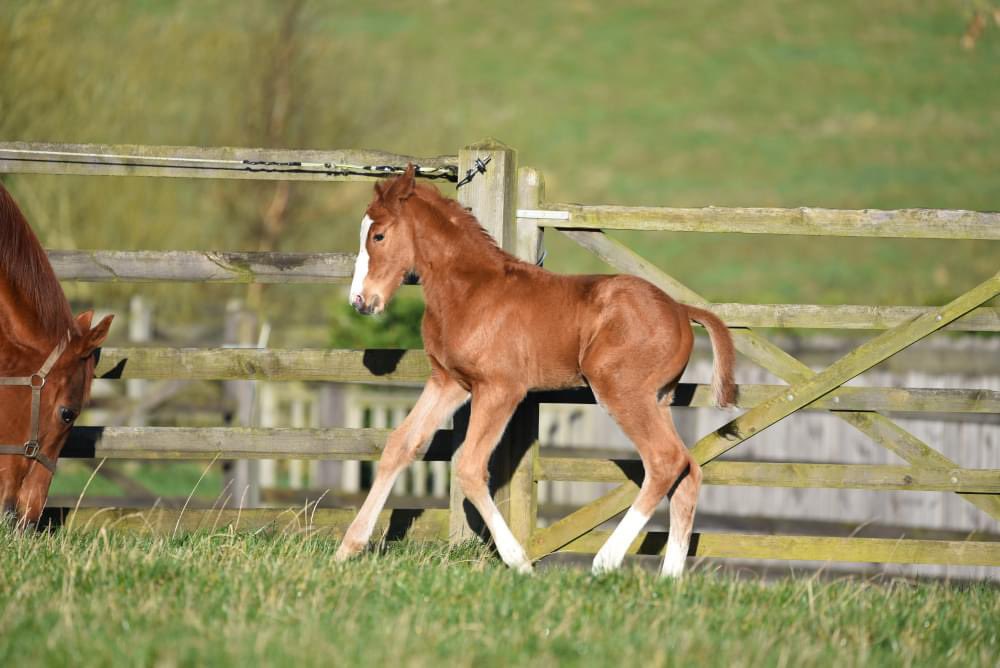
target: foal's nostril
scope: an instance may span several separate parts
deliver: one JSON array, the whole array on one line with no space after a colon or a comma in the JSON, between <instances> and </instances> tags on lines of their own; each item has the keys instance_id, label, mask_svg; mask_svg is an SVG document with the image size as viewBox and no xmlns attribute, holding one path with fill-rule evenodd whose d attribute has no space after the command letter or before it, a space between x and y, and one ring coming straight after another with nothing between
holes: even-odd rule
<instances>
[{"instance_id":1,"label":"foal's nostril","mask_svg":"<svg viewBox=\"0 0 1000 668\"><path fill-rule=\"evenodd\" d=\"M352 297L351 303L354 308L359 311L359 312L363 310L364 306L364 300L362 295L358 294Z\"/></svg>"}]
</instances>

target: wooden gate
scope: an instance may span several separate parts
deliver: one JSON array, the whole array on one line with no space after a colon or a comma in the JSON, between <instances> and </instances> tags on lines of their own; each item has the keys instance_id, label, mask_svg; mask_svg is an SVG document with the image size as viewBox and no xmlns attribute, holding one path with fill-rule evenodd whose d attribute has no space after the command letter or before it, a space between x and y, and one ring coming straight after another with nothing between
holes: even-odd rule
<instances>
[{"instance_id":1,"label":"wooden gate","mask_svg":"<svg viewBox=\"0 0 1000 668\"><path fill-rule=\"evenodd\" d=\"M475 169L476 160L490 159L488 168L457 193L502 247L531 262L538 259L545 228L557 229L617 269L647 278L679 300L714 310L730 325L739 352L786 381L787 385L741 385L739 407L746 411L723 428L703 436L691 450L703 467L705 484L951 491L992 517L1000 520L1000 470L964 469L895 424L883 411L1000 413L1000 392L843 387L844 383L906 347L943 328L1000 332L1000 309L981 306L1000 292L1000 272L939 308L789 305L715 305L603 232L612 229L954 239L1000 240L1000 214L934 210L848 211L813 209L689 209L586 206L546 202L541 174L529 168L517 169L515 151L492 139L463 149L457 156L423 160L384 153L0 144L0 172L326 180L374 180L378 174L338 169L339 165L404 165L409 159L457 177ZM518 411L494 459L492 473L498 505L534 559L556 551L594 553L606 536L596 529L630 505L643 475L635 462L538 456L538 403L593 401L586 389L564 392L531 394ZM428 363L420 351L377 351L135 348L105 350L97 373L120 378L359 382L378 383L418 382L428 377ZM64 457L171 459L377 459L387 434L384 429L124 428L75 428ZM91 252L51 252L53 264L62 279L92 281L347 282L355 259L348 253ZM693 556L1000 566L1000 542L906 540L714 533L694 535L690 549ZM804 409L829 411L909 463L909 467L726 461L718 458L781 419ZM312 509L308 513L254 509L176 512L129 509L66 511L68 521L178 530L232 524L250 528L283 521L298 526L325 527L338 536L354 511ZM817 373L758 333L752 327L862 328L886 331ZM476 529L476 521L453 487L451 510L387 510L380 520L388 534L460 540ZM544 528L538 528L536 483L539 479L620 482L613 491ZM440 432L426 456L427 461L449 460L464 431L461 413L453 429ZM682 384L674 401L693 406L710 405L710 387ZM659 554L666 544L665 533L649 532L635 541L632 552Z\"/></svg>"}]
</instances>

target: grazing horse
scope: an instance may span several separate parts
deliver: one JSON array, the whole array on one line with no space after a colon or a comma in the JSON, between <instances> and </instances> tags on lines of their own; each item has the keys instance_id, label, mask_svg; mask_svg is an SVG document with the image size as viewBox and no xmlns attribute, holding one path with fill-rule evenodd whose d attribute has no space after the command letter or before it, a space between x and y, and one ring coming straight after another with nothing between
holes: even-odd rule
<instances>
[{"instance_id":1,"label":"grazing horse","mask_svg":"<svg viewBox=\"0 0 1000 668\"><path fill-rule=\"evenodd\" d=\"M93 312L88 311L74 318L67 300L43 249L10 194L0 184L0 512L15 513L21 522L36 523L46 500L58 457L71 427L88 398L96 360L95 352L107 336L112 316L108 316L92 329Z\"/></svg>"},{"instance_id":2,"label":"grazing horse","mask_svg":"<svg viewBox=\"0 0 1000 668\"><path fill-rule=\"evenodd\" d=\"M380 314L410 271L421 277L426 306L421 333L433 372L412 411L388 439L371 490L336 554L338 562L363 550L399 472L425 449L435 432L472 395L471 416L456 472L461 489L482 516L505 563L518 571L531 572L531 562L496 508L488 489L487 463L517 405L529 390L568 388L587 382L599 403L612 415L639 451L646 473L636 500L594 560L595 573L619 568L626 552L665 495L670 494L670 530L662 574L676 577L683 572L701 480L700 467L689 455L672 422L669 406L673 390L688 362L693 344L692 319L708 329L715 357L713 387L718 405L732 405L737 390L732 378L733 344L728 329L716 316L704 310L680 304L647 281L628 275L558 275L505 253L465 209L430 186L415 183L413 166L392 181L376 183L374 196L361 225L360 246L349 301L362 314Z\"/></svg>"}]
</instances>

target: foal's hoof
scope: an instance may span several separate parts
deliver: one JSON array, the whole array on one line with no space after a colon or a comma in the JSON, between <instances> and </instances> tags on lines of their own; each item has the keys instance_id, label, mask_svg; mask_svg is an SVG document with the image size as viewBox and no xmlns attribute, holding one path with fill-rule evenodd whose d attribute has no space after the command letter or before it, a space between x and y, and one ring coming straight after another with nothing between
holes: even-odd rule
<instances>
[{"instance_id":1,"label":"foal's hoof","mask_svg":"<svg viewBox=\"0 0 1000 668\"><path fill-rule=\"evenodd\" d=\"M516 564L511 564L510 567L517 572L521 574L528 575L533 575L533 567L530 561L525 560L524 562Z\"/></svg>"},{"instance_id":2,"label":"foal's hoof","mask_svg":"<svg viewBox=\"0 0 1000 668\"><path fill-rule=\"evenodd\" d=\"M621 564L621 560L614 557L605 552L599 552L592 563L591 573L595 576L600 576L618 570Z\"/></svg>"},{"instance_id":3,"label":"foal's hoof","mask_svg":"<svg viewBox=\"0 0 1000 668\"><path fill-rule=\"evenodd\" d=\"M342 563L349 560L359 554L365 546L354 543L344 540L334 555L334 561L338 563Z\"/></svg>"}]
</instances>

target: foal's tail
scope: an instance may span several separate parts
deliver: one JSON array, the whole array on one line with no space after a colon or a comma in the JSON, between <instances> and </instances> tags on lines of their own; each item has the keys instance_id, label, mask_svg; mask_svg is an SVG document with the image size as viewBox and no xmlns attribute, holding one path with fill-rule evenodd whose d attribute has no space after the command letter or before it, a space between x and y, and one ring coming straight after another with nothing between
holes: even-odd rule
<instances>
[{"instance_id":1,"label":"foal's tail","mask_svg":"<svg viewBox=\"0 0 1000 668\"><path fill-rule=\"evenodd\" d=\"M728 407L735 404L737 389L733 376L734 356L734 345L729 329L719 318L709 311L688 305L685 305L690 319L704 326L708 331L715 358L714 362L712 386L717 404L721 407Z\"/></svg>"}]
</instances>

